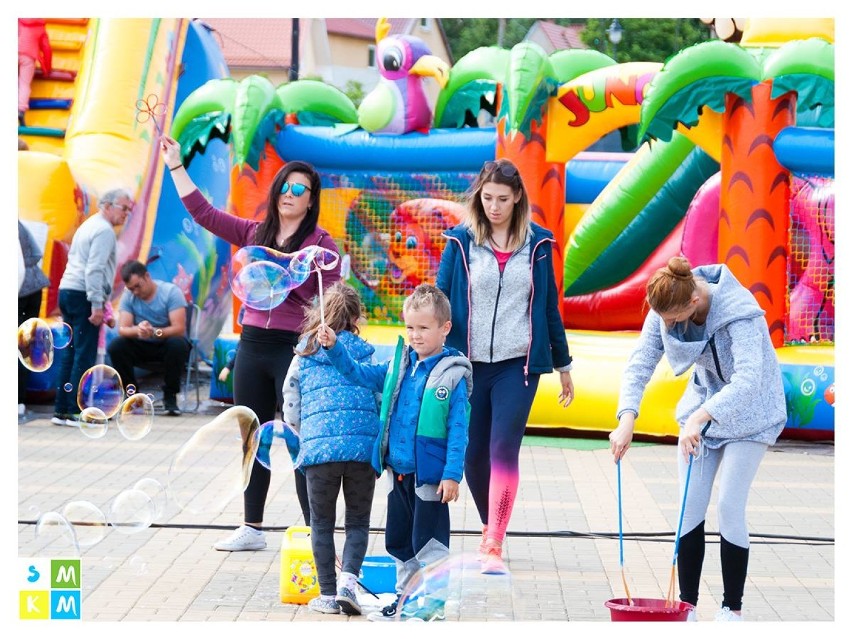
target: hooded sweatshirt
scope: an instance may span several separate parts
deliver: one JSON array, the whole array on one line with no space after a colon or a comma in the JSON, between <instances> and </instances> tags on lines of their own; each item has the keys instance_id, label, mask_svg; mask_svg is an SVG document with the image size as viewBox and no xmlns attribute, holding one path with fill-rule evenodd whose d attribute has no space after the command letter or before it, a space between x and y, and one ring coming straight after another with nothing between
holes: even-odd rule
<instances>
[{"instance_id":1,"label":"hooded sweatshirt","mask_svg":"<svg viewBox=\"0 0 852 639\"><path fill-rule=\"evenodd\" d=\"M725 265L707 265L693 269L694 276L707 282L710 294L710 309L704 325L698 326L689 322L677 324L670 331L655 310L648 311L637 345L629 359L622 381L617 416L628 410L637 414L644 390L664 353L676 376L694 367L686 389L676 408L676 420L681 428L692 413L703 407L713 418L701 431L707 448L718 448L732 441L754 441L770 445L775 443L787 420L783 382L775 350L771 342L763 311L749 291L740 284Z\"/></svg>"}]
</instances>

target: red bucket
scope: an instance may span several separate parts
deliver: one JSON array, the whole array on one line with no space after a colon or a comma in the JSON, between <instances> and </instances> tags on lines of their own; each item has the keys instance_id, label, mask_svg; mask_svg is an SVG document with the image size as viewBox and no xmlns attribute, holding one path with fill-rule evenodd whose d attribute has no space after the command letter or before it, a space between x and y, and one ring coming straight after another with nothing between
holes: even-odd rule
<instances>
[{"instance_id":1,"label":"red bucket","mask_svg":"<svg viewBox=\"0 0 852 639\"><path fill-rule=\"evenodd\" d=\"M610 609L611 621L615 622L626 621L647 621L651 622L686 621L689 611L693 610L694 606L686 602L677 601L667 607L668 602L664 599L632 598L632 605L628 605L628 598L618 598L605 602L605 606Z\"/></svg>"}]
</instances>

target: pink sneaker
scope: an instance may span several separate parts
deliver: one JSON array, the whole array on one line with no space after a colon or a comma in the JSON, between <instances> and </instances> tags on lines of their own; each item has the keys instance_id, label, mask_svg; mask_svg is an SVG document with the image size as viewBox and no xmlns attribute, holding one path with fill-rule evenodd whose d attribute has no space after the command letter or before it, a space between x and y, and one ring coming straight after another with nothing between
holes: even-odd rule
<instances>
[{"instance_id":1,"label":"pink sneaker","mask_svg":"<svg viewBox=\"0 0 852 639\"><path fill-rule=\"evenodd\" d=\"M505 575L509 572L504 563L502 556L502 542L490 538L486 543L485 553L483 555L481 574L494 575Z\"/></svg>"}]
</instances>

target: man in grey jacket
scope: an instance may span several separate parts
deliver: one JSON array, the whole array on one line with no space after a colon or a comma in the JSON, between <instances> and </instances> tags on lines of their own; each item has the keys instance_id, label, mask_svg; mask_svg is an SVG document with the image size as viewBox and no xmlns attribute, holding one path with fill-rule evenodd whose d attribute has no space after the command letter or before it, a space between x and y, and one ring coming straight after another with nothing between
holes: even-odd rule
<instances>
[{"instance_id":1,"label":"man in grey jacket","mask_svg":"<svg viewBox=\"0 0 852 639\"><path fill-rule=\"evenodd\" d=\"M99 330L104 318L104 304L108 302L116 270L116 235L114 227L122 226L129 217L134 201L126 189L114 189L105 193L100 199L98 212L86 219L74 233L65 270L59 285L59 305L62 318L72 329L72 343L57 354L59 361L53 423L59 425L78 426L77 390L82 374L96 363Z\"/></svg>"}]
</instances>

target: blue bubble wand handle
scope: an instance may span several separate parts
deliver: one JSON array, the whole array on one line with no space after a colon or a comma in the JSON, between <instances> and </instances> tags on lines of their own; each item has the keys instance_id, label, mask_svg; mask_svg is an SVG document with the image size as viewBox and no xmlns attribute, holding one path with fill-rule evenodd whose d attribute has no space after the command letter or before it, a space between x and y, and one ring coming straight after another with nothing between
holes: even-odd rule
<instances>
[{"instance_id":1,"label":"blue bubble wand handle","mask_svg":"<svg viewBox=\"0 0 852 639\"><path fill-rule=\"evenodd\" d=\"M624 568L623 531L622 524L622 511L621 468L619 459L616 464L617 468L617 482L618 504L619 541L619 564L620 564L622 580L629 606L633 605L632 600L626 579Z\"/></svg>"},{"instance_id":2,"label":"blue bubble wand handle","mask_svg":"<svg viewBox=\"0 0 852 639\"><path fill-rule=\"evenodd\" d=\"M688 465L679 519L675 542L669 587L666 599L666 607L674 607L675 603L675 588L674 584L675 578L676 562L678 554L683 519L685 511L686 501L692 466L693 456L690 452L688 459Z\"/></svg>"}]
</instances>

